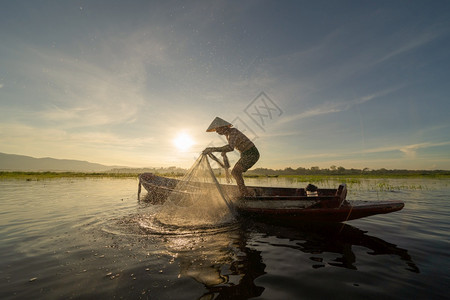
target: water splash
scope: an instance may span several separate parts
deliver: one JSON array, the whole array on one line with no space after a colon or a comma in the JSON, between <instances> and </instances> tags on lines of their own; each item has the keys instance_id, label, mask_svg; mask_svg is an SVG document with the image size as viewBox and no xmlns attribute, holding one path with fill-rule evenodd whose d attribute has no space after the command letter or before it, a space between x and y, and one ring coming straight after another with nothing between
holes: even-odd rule
<instances>
[{"instance_id":1,"label":"water splash","mask_svg":"<svg viewBox=\"0 0 450 300\"><path fill-rule=\"evenodd\" d=\"M167 227L174 226L174 227L195 228L204 226L209 227L232 222L235 220L232 202L228 196L222 189L217 181L206 156L201 155L171 193L154 217L151 223L158 223L163 224Z\"/></svg>"}]
</instances>

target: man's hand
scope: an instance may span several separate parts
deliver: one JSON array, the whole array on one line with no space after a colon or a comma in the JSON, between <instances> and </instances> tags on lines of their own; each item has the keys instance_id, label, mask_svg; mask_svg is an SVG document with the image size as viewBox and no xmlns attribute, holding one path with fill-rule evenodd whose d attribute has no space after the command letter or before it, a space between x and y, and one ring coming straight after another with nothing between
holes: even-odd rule
<instances>
[{"instance_id":1,"label":"man's hand","mask_svg":"<svg viewBox=\"0 0 450 300\"><path fill-rule=\"evenodd\" d=\"M212 152L213 152L213 148L211 147L207 147L209 148L205 148L202 153L202 154L206 155Z\"/></svg>"}]
</instances>

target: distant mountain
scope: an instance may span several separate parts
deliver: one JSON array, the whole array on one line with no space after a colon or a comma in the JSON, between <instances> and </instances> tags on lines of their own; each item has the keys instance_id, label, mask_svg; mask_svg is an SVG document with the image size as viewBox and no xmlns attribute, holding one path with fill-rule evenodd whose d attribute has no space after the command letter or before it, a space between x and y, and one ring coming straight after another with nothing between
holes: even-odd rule
<instances>
[{"instance_id":1,"label":"distant mountain","mask_svg":"<svg viewBox=\"0 0 450 300\"><path fill-rule=\"evenodd\" d=\"M107 166L95 163L91 163L86 161L48 158L35 158L27 156L10 154L0 153L0 171L53 171L57 172L60 171L83 172L102 172L117 168L117 166Z\"/></svg>"}]
</instances>

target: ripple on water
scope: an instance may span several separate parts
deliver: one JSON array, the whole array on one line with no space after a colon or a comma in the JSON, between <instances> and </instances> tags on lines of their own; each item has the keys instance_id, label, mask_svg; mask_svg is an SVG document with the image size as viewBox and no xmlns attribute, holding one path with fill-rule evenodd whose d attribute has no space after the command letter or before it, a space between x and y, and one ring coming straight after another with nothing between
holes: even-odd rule
<instances>
[{"instance_id":1,"label":"ripple on water","mask_svg":"<svg viewBox=\"0 0 450 300\"><path fill-rule=\"evenodd\" d=\"M187 236L210 235L218 234L224 232L232 231L239 228L239 224L234 218L230 218L218 221L217 223L192 225L186 225L182 222L177 224L176 220L171 220L170 224L164 222L154 210L152 213L145 213L131 214L127 216L116 219L114 222L105 223L102 228L103 231L116 235L139 236Z\"/></svg>"}]
</instances>

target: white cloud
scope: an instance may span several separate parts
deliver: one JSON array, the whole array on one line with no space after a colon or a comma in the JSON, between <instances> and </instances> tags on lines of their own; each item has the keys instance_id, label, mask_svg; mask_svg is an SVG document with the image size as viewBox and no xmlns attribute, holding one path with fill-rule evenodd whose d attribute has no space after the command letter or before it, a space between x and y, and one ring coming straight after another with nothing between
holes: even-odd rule
<instances>
[{"instance_id":1,"label":"white cloud","mask_svg":"<svg viewBox=\"0 0 450 300\"><path fill-rule=\"evenodd\" d=\"M376 63L380 63L397 56L422 46L432 41L441 35L436 32L424 32L411 38L407 40L401 40L401 39L393 41L392 44L394 44L395 49L392 51L384 55L383 57L376 61Z\"/></svg>"},{"instance_id":2,"label":"white cloud","mask_svg":"<svg viewBox=\"0 0 450 300\"><path fill-rule=\"evenodd\" d=\"M444 142L440 143L424 143L409 145L399 148L399 150L405 154L407 158L416 158L417 152L417 150L421 149L425 149L427 148L443 146L450 145L450 142Z\"/></svg>"},{"instance_id":3,"label":"white cloud","mask_svg":"<svg viewBox=\"0 0 450 300\"><path fill-rule=\"evenodd\" d=\"M417 150L422 149L434 147L445 146L450 145L450 142L433 143L429 142L414 144L406 145L398 145L382 147L363 150L362 153L379 153L384 152L399 151L403 153L408 157L415 157L416 153Z\"/></svg>"},{"instance_id":4,"label":"white cloud","mask_svg":"<svg viewBox=\"0 0 450 300\"><path fill-rule=\"evenodd\" d=\"M401 88L403 86L398 86L381 91L371 94L359 97L355 99L342 102L335 101L335 102L328 101L313 108L302 112L298 114L289 116L284 116L280 121L280 123L286 123L295 121L311 117L339 112L346 111L357 105L365 103L375 99L379 97L387 95Z\"/></svg>"},{"instance_id":5,"label":"white cloud","mask_svg":"<svg viewBox=\"0 0 450 300\"><path fill-rule=\"evenodd\" d=\"M39 143L52 144L52 148L57 148L63 145L71 145L77 147L84 147L88 145L102 148L117 147L124 147L128 148L139 147L146 147L151 145L157 141L154 137L138 137L122 136L113 133L96 131L82 132L72 133L62 129L56 128L39 128L22 124L14 123L0 123L0 135L5 142L2 146L9 146L18 148L25 147L34 143Z\"/></svg>"},{"instance_id":6,"label":"white cloud","mask_svg":"<svg viewBox=\"0 0 450 300\"><path fill-rule=\"evenodd\" d=\"M407 158L411 158L411 159L416 157L417 151L419 149L425 147L422 145L419 144L415 145L410 145L403 147L399 149L402 153L404 153Z\"/></svg>"},{"instance_id":7,"label":"white cloud","mask_svg":"<svg viewBox=\"0 0 450 300\"><path fill-rule=\"evenodd\" d=\"M313 153L302 153L295 156L289 156L288 161L301 161L303 164L318 165L322 167L327 167L331 165L337 165L341 164L345 167L365 167L378 168L382 167L401 168L415 168L417 169L422 168L427 169L431 168L431 164L425 165L427 161L441 162L442 164L449 165L450 159L438 159L428 155L417 155L417 150L434 147L449 146L450 142L433 143L429 142L415 144L401 145L385 146L358 151L353 151L335 150L332 152L322 152L318 151ZM376 154L388 153L389 152L397 152L403 153L404 158L395 158L394 154L391 158L384 156L378 158ZM364 154L375 154L368 157L362 158ZM421 162L420 168L414 161ZM445 168L444 165L439 168Z\"/></svg>"}]
</instances>

